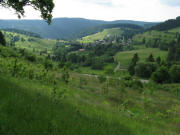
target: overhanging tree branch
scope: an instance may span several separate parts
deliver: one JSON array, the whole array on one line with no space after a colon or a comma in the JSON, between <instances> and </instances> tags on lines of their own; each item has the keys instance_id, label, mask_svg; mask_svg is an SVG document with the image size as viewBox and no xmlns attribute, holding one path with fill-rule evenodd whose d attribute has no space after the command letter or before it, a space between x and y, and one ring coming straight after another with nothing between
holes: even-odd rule
<instances>
[{"instance_id":1,"label":"overhanging tree branch","mask_svg":"<svg viewBox=\"0 0 180 135\"><path fill-rule=\"evenodd\" d=\"M54 6L53 0L0 0L0 6L2 6L6 8L10 8L14 9L19 18L23 17L25 12L24 7L27 6L32 6L35 10L39 10L41 13L41 17L49 23L47 24L50 24L52 19L52 13Z\"/></svg>"}]
</instances>

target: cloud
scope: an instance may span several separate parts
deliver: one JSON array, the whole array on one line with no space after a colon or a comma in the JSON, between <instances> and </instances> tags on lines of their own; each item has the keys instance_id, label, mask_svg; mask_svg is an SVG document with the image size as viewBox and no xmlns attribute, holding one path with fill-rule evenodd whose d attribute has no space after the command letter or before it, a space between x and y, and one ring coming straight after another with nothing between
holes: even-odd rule
<instances>
[{"instance_id":1,"label":"cloud","mask_svg":"<svg viewBox=\"0 0 180 135\"><path fill-rule=\"evenodd\" d=\"M162 4L165 4L169 6L173 6L177 7L180 6L180 0L160 0Z\"/></svg>"},{"instance_id":2,"label":"cloud","mask_svg":"<svg viewBox=\"0 0 180 135\"><path fill-rule=\"evenodd\" d=\"M164 21L168 19L175 18L180 15L180 7L177 5L180 5L180 0L54 0L55 4L55 7L53 12L53 16L54 18L61 17L78 17L92 19L109 20L107 21L116 20L120 20L122 19L129 20L154 21ZM38 11L33 10L33 8L28 7L27 6L25 15L26 15L24 19L40 19L40 12ZM0 7L0 19L16 19L18 15L14 15L14 12L4 8L2 10Z\"/></svg>"},{"instance_id":3,"label":"cloud","mask_svg":"<svg viewBox=\"0 0 180 135\"><path fill-rule=\"evenodd\" d=\"M85 0L78 0L81 2L85 3L89 3L102 6L111 7L114 5L112 3L111 0L87 0L89 1Z\"/></svg>"}]
</instances>

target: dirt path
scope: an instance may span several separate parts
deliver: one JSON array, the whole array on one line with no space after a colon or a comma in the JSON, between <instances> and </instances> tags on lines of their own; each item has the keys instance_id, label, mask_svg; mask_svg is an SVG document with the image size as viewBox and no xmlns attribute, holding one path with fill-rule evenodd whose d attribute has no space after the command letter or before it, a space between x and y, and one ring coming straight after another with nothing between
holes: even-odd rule
<instances>
[{"instance_id":1,"label":"dirt path","mask_svg":"<svg viewBox=\"0 0 180 135\"><path fill-rule=\"evenodd\" d=\"M89 77L98 78L98 75L84 74L80 74L78 75ZM141 79L139 80L143 83L149 83L149 80ZM106 76L106 78L112 78L121 80L121 78L119 77L112 77Z\"/></svg>"},{"instance_id":2,"label":"dirt path","mask_svg":"<svg viewBox=\"0 0 180 135\"><path fill-rule=\"evenodd\" d=\"M117 72L120 68L120 62L118 62L118 64L116 68L115 67L114 72Z\"/></svg>"}]
</instances>

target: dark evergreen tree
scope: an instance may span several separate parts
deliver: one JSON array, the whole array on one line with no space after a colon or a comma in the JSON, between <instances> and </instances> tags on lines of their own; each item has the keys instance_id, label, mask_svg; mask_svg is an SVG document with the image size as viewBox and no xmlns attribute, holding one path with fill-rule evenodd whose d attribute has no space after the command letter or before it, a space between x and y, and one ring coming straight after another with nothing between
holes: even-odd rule
<instances>
[{"instance_id":1,"label":"dark evergreen tree","mask_svg":"<svg viewBox=\"0 0 180 135\"><path fill-rule=\"evenodd\" d=\"M157 57L156 61L159 66L161 63L161 57Z\"/></svg>"},{"instance_id":2,"label":"dark evergreen tree","mask_svg":"<svg viewBox=\"0 0 180 135\"><path fill-rule=\"evenodd\" d=\"M135 67L137 63L139 60L138 54L137 53L135 54L134 55L130 64L128 68L128 70L131 76L132 74L132 77L135 73Z\"/></svg>"},{"instance_id":3,"label":"dark evergreen tree","mask_svg":"<svg viewBox=\"0 0 180 135\"><path fill-rule=\"evenodd\" d=\"M180 83L180 65L174 65L170 68L170 72L169 72L171 77L171 81L175 83Z\"/></svg>"},{"instance_id":4,"label":"dark evergreen tree","mask_svg":"<svg viewBox=\"0 0 180 135\"><path fill-rule=\"evenodd\" d=\"M155 62L154 58L152 54L153 53L151 53L148 58L147 61L150 62Z\"/></svg>"},{"instance_id":5,"label":"dark evergreen tree","mask_svg":"<svg viewBox=\"0 0 180 135\"><path fill-rule=\"evenodd\" d=\"M177 42L177 44L174 40L171 44L171 47L169 48L167 60L170 61L179 61L180 59L180 42Z\"/></svg>"},{"instance_id":6,"label":"dark evergreen tree","mask_svg":"<svg viewBox=\"0 0 180 135\"><path fill-rule=\"evenodd\" d=\"M4 46L6 45L6 41L2 32L0 30L0 44Z\"/></svg>"}]
</instances>

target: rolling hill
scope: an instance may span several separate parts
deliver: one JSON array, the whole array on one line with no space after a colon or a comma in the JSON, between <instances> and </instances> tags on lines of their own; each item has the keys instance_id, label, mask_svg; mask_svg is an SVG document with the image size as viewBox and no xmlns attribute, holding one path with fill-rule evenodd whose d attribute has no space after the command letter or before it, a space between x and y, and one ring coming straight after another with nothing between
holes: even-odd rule
<instances>
[{"instance_id":1,"label":"rolling hill","mask_svg":"<svg viewBox=\"0 0 180 135\"><path fill-rule=\"evenodd\" d=\"M52 24L50 25L48 25L45 21L41 20L0 20L0 29L14 28L31 32L34 32L41 35L41 37L46 38L54 39L61 38L76 38L76 33L78 33L89 28L101 25L108 24L112 24L125 23L134 24L147 27L148 26L155 25L158 23L146 22L136 21L126 20L108 21L95 20L91 20L80 18L56 18L52 20Z\"/></svg>"}]
</instances>

